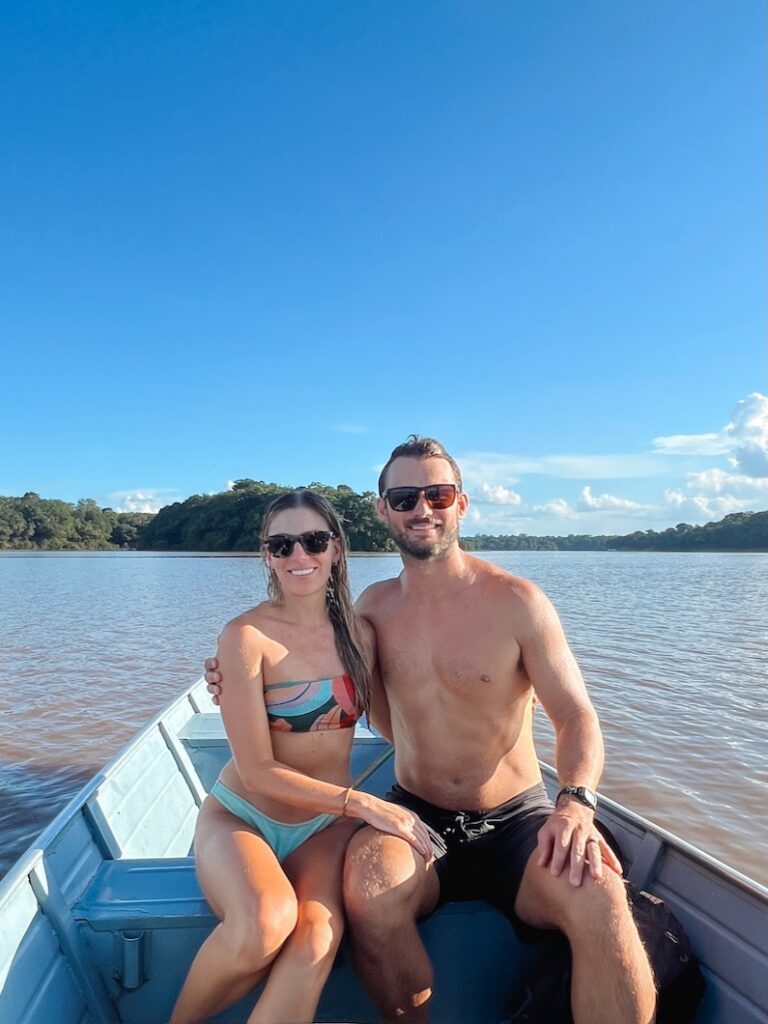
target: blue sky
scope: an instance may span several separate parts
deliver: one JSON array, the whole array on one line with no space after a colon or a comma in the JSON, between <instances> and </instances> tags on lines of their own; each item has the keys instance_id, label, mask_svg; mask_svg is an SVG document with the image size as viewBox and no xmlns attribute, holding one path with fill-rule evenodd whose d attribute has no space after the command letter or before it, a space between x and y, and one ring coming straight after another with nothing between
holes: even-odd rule
<instances>
[{"instance_id":1,"label":"blue sky","mask_svg":"<svg viewBox=\"0 0 768 1024\"><path fill-rule=\"evenodd\" d=\"M755 0L437 2L131 2L33 2L6 9L0 43L0 329L3 399L0 409L0 493L95 500L119 508L150 509L248 477L296 485L316 480L370 490L389 450L413 431L439 437L463 465L472 504L466 532L611 533L698 522L768 505L765 254L765 5Z\"/></svg>"}]
</instances>

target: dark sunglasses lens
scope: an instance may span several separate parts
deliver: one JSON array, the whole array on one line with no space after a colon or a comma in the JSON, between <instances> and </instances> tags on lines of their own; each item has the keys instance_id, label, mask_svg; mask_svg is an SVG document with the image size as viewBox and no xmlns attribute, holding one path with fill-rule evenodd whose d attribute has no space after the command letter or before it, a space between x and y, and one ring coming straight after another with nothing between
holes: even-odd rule
<instances>
[{"instance_id":1,"label":"dark sunglasses lens","mask_svg":"<svg viewBox=\"0 0 768 1024\"><path fill-rule=\"evenodd\" d=\"M273 557L280 558L287 557L292 553L295 542L295 538L279 535L267 538L266 545L269 552Z\"/></svg>"},{"instance_id":2,"label":"dark sunglasses lens","mask_svg":"<svg viewBox=\"0 0 768 1024\"><path fill-rule=\"evenodd\" d=\"M456 494L456 489L454 485L436 485L425 488L425 497L432 509L444 509L449 507L453 504Z\"/></svg>"},{"instance_id":3,"label":"dark sunglasses lens","mask_svg":"<svg viewBox=\"0 0 768 1024\"><path fill-rule=\"evenodd\" d=\"M419 495L423 492L427 502L432 509L444 509L450 507L456 499L456 485L431 485L424 488L410 487L393 488L387 491L387 499L392 509L399 512L408 512L415 508L419 499Z\"/></svg>"},{"instance_id":4,"label":"dark sunglasses lens","mask_svg":"<svg viewBox=\"0 0 768 1024\"><path fill-rule=\"evenodd\" d=\"M331 535L328 531L313 531L304 533L299 538L306 553L311 554L317 554L325 552L327 550Z\"/></svg>"},{"instance_id":5,"label":"dark sunglasses lens","mask_svg":"<svg viewBox=\"0 0 768 1024\"><path fill-rule=\"evenodd\" d=\"M330 531L308 531L298 536L286 535L277 535L267 538L266 545L269 552L273 557L280 558L288 557L292 554L295 543L299 542L307 554L317 554L325 552L333 535Z\"/></svg>"},{"instance_id":6,"label":"dark sunglasses lens","mask_svg":"<svg viewBox=\"0 0 768 1024\"><path fill-rule=\"evenodd\" d=\"M419 489L415 487L402 487L389 489L386 496L390 506L394 511L403 512L411 511L415 508L418 501L419 493Z\"/></svg>"}]
</instances>

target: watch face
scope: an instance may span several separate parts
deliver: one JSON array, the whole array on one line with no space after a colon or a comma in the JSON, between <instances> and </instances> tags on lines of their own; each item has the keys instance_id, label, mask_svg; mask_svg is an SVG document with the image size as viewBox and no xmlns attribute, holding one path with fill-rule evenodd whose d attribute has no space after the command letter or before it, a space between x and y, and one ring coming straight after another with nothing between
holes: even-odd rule
<instances>
[{"instance_id":1,"label":"watch face","mask_svg":"<svg viewBox=\"0 0 768 1024\"><path fill-rule=\"evenodd\" d=\"M591 811L597 811L597 794L586 785L564 785L557 796L558 801L564 793L566 793L577 800L586 807L589 807Z\"/></svg>"},{"instance_id":2,"label":"watch face","mask_svg":"<svg viewBox=\"0 0 768 1024\"><path fill-rule=\"evenodd\" d=\"M588 787L577 786L565 786L561 791L558 797L564 793L570 794L586 806L596 812L598 802L597 794Z\"/></svg>"}]
</instances>

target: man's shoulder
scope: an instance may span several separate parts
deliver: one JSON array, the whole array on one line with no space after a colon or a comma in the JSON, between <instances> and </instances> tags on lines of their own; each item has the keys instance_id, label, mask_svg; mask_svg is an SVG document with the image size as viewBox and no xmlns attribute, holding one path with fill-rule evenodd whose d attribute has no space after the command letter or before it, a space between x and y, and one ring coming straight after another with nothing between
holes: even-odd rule
<instances>
[{"instance_id":1,"label":"man's shoulder","mask_svg":"<svg viewBox=\"0 0 768 1024\"><path fill-rule=\"evenodd\" d=\"M382 581L378 581L368 586L357 599L355 609L360 616L367 616L381 606L400 591L400 582L396 576Z\"/></svg>"},{"instance_id":2,"label":"man's shoulder","mask_svg":"<svg viewBox=\"0 0 768 1024\"><path fill-rule=\"evenodd\" d=\"M533 582L525 578L514 574L494 564L472 556L472 565L478 582L498 599L526 603L544 595L540 588Z\"/></svg>"},{"instance_id":3,"label":"man's shoulder","mask_svg":"<svg viewBox=\"0 0 768 1024\"><path fill-rule=\"evenodd\" d=\"M369 652L375 648L376 640L376 636L375 631L370 621L361 614L359 608L355 607L355 617L363 644Z\"/></svg>"},{"instance_id":4,"label":"man's shoulder","mask_svg":"<svg viewBox=\"0 0 768 1024\"><path fill-rule=\"evenodd\" d=\"M543 590L529 579L515 575L500 567L478 559L481 564L477 569L475 579L478 590L477 597L484 606L491 609L507 623L511 621L515 623L515 628L525 631L552 613L552 605Z\"/></svg>"}]
</instances>

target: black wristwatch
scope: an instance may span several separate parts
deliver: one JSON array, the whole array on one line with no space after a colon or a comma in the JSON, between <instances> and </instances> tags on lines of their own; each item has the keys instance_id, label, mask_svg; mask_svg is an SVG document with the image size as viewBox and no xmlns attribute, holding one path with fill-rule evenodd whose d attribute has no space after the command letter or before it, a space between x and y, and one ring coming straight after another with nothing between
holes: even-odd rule
<instances>
[{"instance_id":1,"label":"black wristwatch","mask_svg":"<svg viewBox=\"0 0 768 1024\"><path fill-rule=\"evenodd\" d=\"M556 805L562 795L568 795L573 797L596 813L598 803L597 794L592 790L583 786L565 786L559 791L555 803Z\"/></svg>"}]
</instances>

